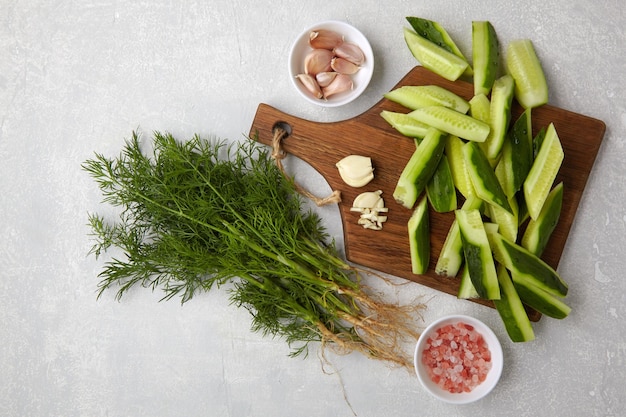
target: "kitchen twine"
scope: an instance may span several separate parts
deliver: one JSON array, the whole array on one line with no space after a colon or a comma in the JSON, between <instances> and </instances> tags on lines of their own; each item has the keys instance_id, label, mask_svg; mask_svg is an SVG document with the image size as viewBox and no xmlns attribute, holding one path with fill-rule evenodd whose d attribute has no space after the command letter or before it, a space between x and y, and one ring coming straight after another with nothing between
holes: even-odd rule
<instances>
[{"instance_id":1,"label":"kitchen twine","mask_svg":"<svg viewBox=\"0 0 626 417\"><path fill-rule=\"evenodd\" d=\"M271 155L280 171L287 177L287 174L284 169L282 161L288 154L282 149L282 140L289 134L286 130L280 127L275 127L272 143L272 148L273 150ZM294 184L297 192L313 201L318 206L322 206L334 203L338 203L341 202L341 192L335 189L329 196L322 198L318 197L304 189L294 181Z\"/></svg>"}]
</instances>

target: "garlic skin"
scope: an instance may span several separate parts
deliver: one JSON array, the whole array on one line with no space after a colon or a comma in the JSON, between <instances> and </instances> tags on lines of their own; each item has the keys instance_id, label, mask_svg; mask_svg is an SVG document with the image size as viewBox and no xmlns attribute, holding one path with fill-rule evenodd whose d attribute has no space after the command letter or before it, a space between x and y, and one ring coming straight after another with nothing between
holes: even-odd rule
<instances>
[{"instance_id":1,"label":"garlic skin","mask_svg":"<svg viewBox=\"0 0 626 417\"><path fill-rule=\"evenodd\" d=\"M343 43L334 48L333 51L336 56L347 60L360 67L365 61L365 56L363 52L360 47L353 43L349 42L343 42Z\"/></svg>"},{"instance_id":2,"label":"garlic skin","mask_svg":"<svg viewBox=\"0 0 626 417\"><path fill-rule=\"evenodd\" d=\"M323 97L326 99L336 94L352 90L354 85L352 80L349 75L337 73L333 81L326 87L322 88Z\"/></svg>"},{"instance_id":3,"label":"garlic skin","mask_svg":"<svg viewBox=\"0 0 626 417\"><path fill-rule=\"evenodd\" d=\"M382 213L387 213L389 209L385 207L381 189L374 192L365 192L358 195L354 200L350 211L359 212L360 216L357 223L366 229L377 230L382 230L383 223L387 221L388 217Z\"/></svg>"},{"instance_id":4,"label":"garlic skin","mask_svg":"<svg viewBox=\"0 0 626 417\"><path fill-rule=\"evenodd\" d=\"M351 75L356 73L360 68L359 66L343 58L337 57L333 57L330 64L333 70L341 74Z\"/></svg>"},{"instance_id":5,"label":"garlic skin","mask_svg":"<svg viewBox=\"0 0 626 417\"><path fill-rule=\"evenodd\" d=\"M343 181L349 186L357 188L365 186L374 178L372 162L370 157L358 155L350 155L343 158L335 164Z\"/></svg>"},{"instance_id":6,"label":"garlic skin","mask_svg":"<svg viewBox=\"0 0 626 417\"><path fill-rule=\"evenodd\" d=\"M331 62L334 56L332 51L325 49L313 49L305 56L304 65L304 69L305 73L314 76L319 73L324 72L332 71Z\"/></svg>"},{"instance_id":7,"label":"garlic skin","mask_svg":"<svg viewBox=\"0 0 626 417\"><path fill-rule=\"evenodd\" d=\"M332 50L342 45L344 41L344 37L340 34L336 32L329 30L323 29L319 29L310 32L309 37L309 44L312 48L317 49L323 49Z\"/></svg>"},{"instance_id":8,"label":"garlic skin","mask_svg":"<svg viewBox=\"0 0 626 417\"><path fill-rule=\"evenodd\" d=\"M308 74L299 74L295 76L302 84L314 97L319 99L323 98L323 94L320 86L316 80L312 75Z\"/></svg>"},{"instance_id":9,"label":"garlic skin","mask_svg":"<svg viewBox=\"0 0 626 417\"><path fill-rule=\"evenodd\" d=\"M330 72L321 72L315 75L315 78L320 87L325 88L323 87L328 87L338 74L339 73L332 71L328 71Z\"/></svg>"}]
</instances>

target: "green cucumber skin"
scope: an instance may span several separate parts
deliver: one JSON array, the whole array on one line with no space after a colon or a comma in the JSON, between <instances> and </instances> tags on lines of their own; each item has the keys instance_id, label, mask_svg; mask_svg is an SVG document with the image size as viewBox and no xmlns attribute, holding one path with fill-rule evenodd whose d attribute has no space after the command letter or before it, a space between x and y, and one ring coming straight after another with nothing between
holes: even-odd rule
<instances>
[{"instance_id":1,"label":"green cucumber skin","mask_svg":"<svg viewBox=\"0 0 626 417\"><path fill-rule=\"evenodd\" d=\"M514 342L525 342L534 340L535 337L533 329L525 309L518 293L506 269L501 265L498 266L498 280L501 291L501 298L498 300L494 300L494 304L499 314L507 332L510 338Z\"/></svg>"},{"instance_id":2,"label":"green cucumber skin","mask_svg":"<svg viewBox=\"0 0 626 417\"><path fill-rule=\"evenodd\" d=\"M529 235L524 237L523 241L528 240L527 250L537 256L541 256L546 247L551 236L559 221L562 208L563 194L564 185L561 181L549 194L537 220L531 220L531 223L535 223L532 229L527 228L525 233Z\"/></svg>"},{"instance_id":3,"label":"green cucumber skin","mask_svg":"<svg viewBox=\"0 0 626 417\"><path fill-rule=\"evenodd\" d=\"M486 232L483 225L481 231L473 230L469 222L474 219L479 219L482 225L479 211L475 209L471 210L466 210L460 209L455 211L455 217L458 222L461 236L462 244L466 267L470 275L471 281L480 297L486 299L491 300L500 298L500 291L496 274L495 265Z\"/></svg>"},{"instance_id":4,"label":"green cucumber skin","mask_svg":"<svg viewBox=\"0 0 626 417\"><path fill-rule=\"evenodd\" d=\"M457 297L460 299L470 299L479 298L479 295L476 290L472 283L468 268L464 267L462 272L460 284L458 293Z\"/></svg>"},{"instance_id":5,"label":"green cucumber skin","mask_svg":"<svg viewBox=\"0 0 626 417\"><path fill-rule=\"evenodd\" d=\"M531 129L531 118L530 109L528 109L521 114L507 134L503 145L500 163L506 172L506 183L503 187L507 196L511 197L521 189L522 185L530 170L534 158Z\"/></svg>"},{"instance_id":6,"label":"green cucumber skin","mask_svg":"<svg viewBox=\"0 0 626 417\"><path fill-rule=\"evenodd\" d=\"M547 128L546 127L542 127L533 140L533 160L537 155L545 138L547 132Z\"/></svg>"},{"instance_id":7,"label":"green cucumber skin","mask_svg":"<svg viewBox=\"0 0 626 417\"><path fill-rule=\"evenodd\" d=\"M492 161L496 160L500 154L507 132L508 132L511 118L511 108L514 95L514 83L513 78L509 75L505 75L495 80L492 87L490 106L490 133L486 140L482 145L489 160Z\"/></svg>"},{"instance_id":8,"label":"green cucumber skin","mask_svg":"<svg viewBox=\"0 0 626 417\"><path fill-rule=\"evenodd\" d=\"M488 95L496 79L500 65L499 61L500 59L499 44L496 32L491 23L487 21L474 21L472 24L472 40L474 72L474 95L483 94Z\"/></svg>"},{"instance_id":9,"label":"green cucumber skin","mask_svg":"<svg viewBox=\"0 0 626 417\"><path fill-rule=\"evenodd\" d=\"M412 155L401 174L393 194L394 199L400 204L407 208L412 208L436 169L439 162L443 154L447 135L436 129L431 128Z\"/></svg>"},{"instance_id":10,"label":"green cucumber skin","mask_svg":"<svg viewBox=\"0 0 626 417\"><path fill-rule=\"evenodd\" d=\"M555 270L538 257L521 246L511 242L496 233L493 237L495 242L499 245L508 259L504 259L507 269L528 279L535 285L556 296L563 297L567 295L568 287Z\"/></svg>"},{"instance_id":11,"label":"green cucumber skin","mask_svg":"<svg viewBox=\"0 0 626 417\"><path fill-rule=\"evenodd\" d=\"M504 192L497 178L493 169L484 153L476 143L470 141L465 144L463 150L474 188L478 196L484 200L497 205L501 207L512 214L512 209Z\"/></svg>"},{"instance_id":12,"label":"green cucumber skin","mask_svg":"<svg viewBox=\"0 0 626 417\"><path fill-rule=\"evenodd\" d=\"M455 277L458 273L463 262L463 249L458 222L454 220L449 230L445 240L442 246L440 254L436 264L435 271L438 275L450 277Z\"/></svg>"},{"instance_id":13,"label":"green cucumber skin","mask_svg":"<svg viewBox=\"0 0 626 417\"><path fill-rule=\"evenodd\" d=\"M426 186L426 190L428 198L434 210L439 213L446 213L455 210L457 206L456 188L455 188L448 160L445 154L442 155L435 171Z\"/></svg>"},{"instance_id":14,"label":"green cucumber skin","mask_svg":"<svg viewBox=\"0 0 626 417\"><path fill-rule=\"evenodd\" d=\"M456 45L452 46L450 38L442 27L434 21L418 17L409 16L405 18L419 36L423 37L452 53L464 59L466 58L461 54Z\"/></svg>"},{"instance_id":15,"label":"green cucumber skin","mask_svg":"<svg viewBox=\"0 0 626 417\"><path fill-rule=\"evenodd\" d=\"M562 319L568 316L572 309L559 299L531 283L525 276L513 273L513 283L518 294L523 303L545 315L557 319Z\"/></svg>"},{"instance_id":16,"label":"green cucumber skin","mask_svg":"<svg viewBox=\"0 0 626 417\"><path fill-rule=\"evenodd\" d=\"M409 240L413 274L422 274L426 272L429 265L430 253L430 236L429 213L427 203L427 198L423 197L416 207L408 223Z\"/></svg>"}]
</instances>

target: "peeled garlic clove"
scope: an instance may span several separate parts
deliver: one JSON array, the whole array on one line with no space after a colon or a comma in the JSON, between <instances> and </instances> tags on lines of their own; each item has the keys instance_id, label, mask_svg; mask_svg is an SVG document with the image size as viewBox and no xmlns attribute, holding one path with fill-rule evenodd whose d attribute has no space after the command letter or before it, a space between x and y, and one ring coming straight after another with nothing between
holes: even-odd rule
<instances>
[{"instance_id":1,"label":"peeled garlic clove","mask_svg":"<svg viewBox=\"0 0 626 417\"><path fill-rule=\"evenodd\" d=\"M332 51L324 49L314 49L305 56L304 65L305 73L315 76L317 74L323 72L327 72L332 70L331 66L331 62L334 56Z\"/></svg>"},{"instance_id":2,"label":"peeled garlic clove","mask_svg":"<svg viewBox=\"0 0 626 417\"><path fill-rule=\"evenodd\" d=\"M333 70L341 74L345 74L350 75L355 73L359 70L359 66L343 58L337 57L333 57L330 64Z\"/></svg>"},{"instance_id":3,"label":"peeled garlic clove","mask_svg":"<svg viewBox=\"0 0 626 417\"><path fill-rule=\"evenodd\" d=\"M323 98L323 94L321 89L314 77L308 74L299 74L295 76L302 84L314 97L319 99Z\"/></svg>"},{"instance_id":4,"label":"peeled garlic clove","mask_svg":"<svg viewBox=\"0 0 626 417\"><path fill-rule=\"evenodd\" d=\"M322 88L323 95L326 99L333 95L352 90L353 88L353 81L349 75L341 74L338 73L335 77L333 81L326 87Z\"/></svg>"},{"instance_id":5,"label":"peeled garlic clove","mask_svg":"<svg viewBox=\"0 0 626 417\"><path fill-rule=\"evenodd\" d=\"M332 50L339 46L343 43L343 36L336 32L329 30L323 29L319 29L310 32L309 37L309 43L312 48L319 49L325 49Z\"/></svg>"},{"instance_id":6,"label":"peeled garlic clove","mask_svg":"<svg viewBox=\"0 0 626 417\"><path fill-rule=\"evenodd\" d=\"M370 209L384 206L384 202L381 196L383 190L378 190L376 191L365 192L358 195L354 200L352 206L354 208Z\"/></svg>"},{"instance_id":7,"label":"peeled garlic clove","mask_svg":"<svg viewBox=\"0 0 626 417\"><path fill-rule=\"evenodd\" d=\"M365 56L363 52L360 47L353 43L345 42L334 48L334 54L339 57L347 60L358 66L362 65L365 60Z\"/></svg>"},{"instance_id":8,"label":"peeled garlic clove","mask_svg":"<svg viewBox=\"0 0 626 417\"><path fill-rule=\"evenodd\" d=\"M323 88L328 86L334 80L338 73L333 71L329 71L331 72L321 72L316 74L315 76L316 80L319 85L319 86Z\"/></svg>"},{"instance_id":9,"label":"peeled garlic clove","mask_svg":"<svg viewBox=\"0 0 626 417\"><path fill-rule=\"evenodd\" d=\"M354 187L360 187L364 186L374 178L371 158L359 155L350 155L345 157L336 163L336 166L343 181L348 185Z\"/></svg>"}]
</instances>

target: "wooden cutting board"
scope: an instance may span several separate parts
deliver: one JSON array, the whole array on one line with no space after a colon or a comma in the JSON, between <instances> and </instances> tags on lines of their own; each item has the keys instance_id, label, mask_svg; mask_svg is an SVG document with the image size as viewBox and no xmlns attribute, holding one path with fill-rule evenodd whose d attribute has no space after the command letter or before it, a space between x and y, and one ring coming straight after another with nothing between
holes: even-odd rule
<instances>
[{"instance_id":1,"label":"wooden cutting board","mask_svg":"<svg viewBox=\"0 0 626 417\"><path fill-rule=\"evenodd\" d=\"M258 136L258 142L271 145L274 126L281 122L289 125L291 132L283 141L284 151L307 162L327 180L331 188L341 192L342 201L339 205L344 234L346 257L350 261L389 274L407 279L453 295L458 293L459 279L438 276L433 270L453 217L453 213L439 214L431 210L431 256L429 269L425 275L412 274L406 223L412 212L398 204L391 198L398 178L415 148L413 140L398 133L379 115L382 110L387 110L407 113L407 109L386 99L382 99L363 114L344 121L324 123L309 121L289 115L265 104L260 104L250 130L250 137ZM564 147L565 158L557 180L564 182L564 197L561 217L542 258L555 269L558 265L584 189L605 132L605 125L602 121L551 106L545 105L532 111L533 135L542 127L553 122ZM353 199L362 192L380 190L388 208L388 220L381 231L366 230L357 224L358 214L350 211ZM371 157L375 170L375 179L363 188L351 188L342 181L335 165L337 161L350 154L357 154ZM406 85L440 85L469 100L473 94L473 85L462 81L451 82L417 65L394 88ZM514 102L513 122L523 110ZM482 304L493 306L492 303L480 300ZM531 318L538 321L539 315L533 314ZM301 180L296 172L295 181Z\"/></svg>"}]
</instances>

